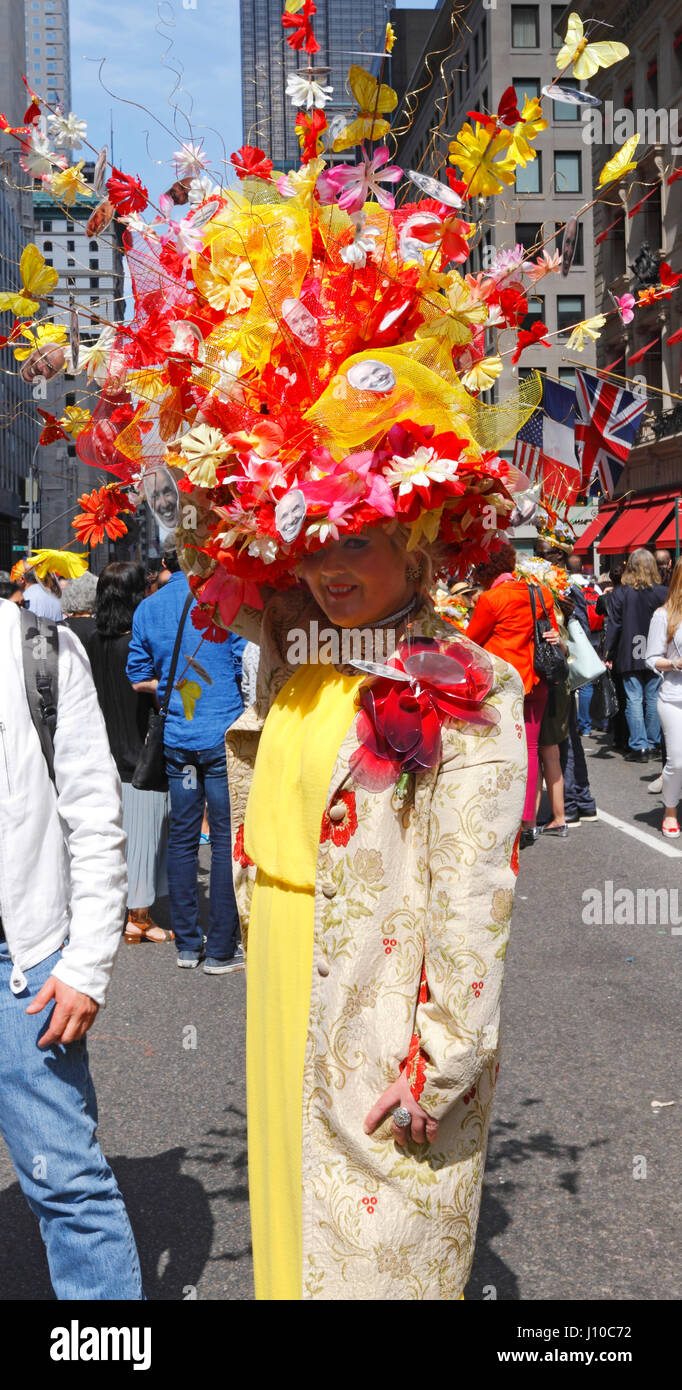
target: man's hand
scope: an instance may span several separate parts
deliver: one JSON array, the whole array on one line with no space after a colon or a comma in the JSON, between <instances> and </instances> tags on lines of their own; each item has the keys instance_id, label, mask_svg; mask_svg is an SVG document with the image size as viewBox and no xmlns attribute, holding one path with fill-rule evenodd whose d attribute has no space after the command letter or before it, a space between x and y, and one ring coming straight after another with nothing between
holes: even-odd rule
<instances>
[{"instance_id":1,"label":"man's hand","mask_svg":"<svg viewBox=\"0 0 682 1390\"><path fill-rule=\"evenodd\" d=\"M55 1005L49 1020L47 1030L39 1041L37 1046L45 1048L57 1043L67 1044L79 1040L87 1032L94 1022L98 1012L99 1005L87 995L64 983L52 974L37 994L35 999L26 1009L26 1014L34 1014L43 1010L50 1000L55 999Z\"/></svg>"}]
</instances>

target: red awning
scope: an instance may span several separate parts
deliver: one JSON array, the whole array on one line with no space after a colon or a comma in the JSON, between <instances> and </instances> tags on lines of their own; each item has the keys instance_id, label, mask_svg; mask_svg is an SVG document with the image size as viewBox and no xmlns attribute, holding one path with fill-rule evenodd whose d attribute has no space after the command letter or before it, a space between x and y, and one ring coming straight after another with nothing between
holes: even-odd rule
<instances>
[{"instance_id":1,"label":"red awning","mask_svg":"<svg viewBox=\"0 0 682 1390\"><path fill-rule=\"evenodd\" d=\"M573 552L580 555L586 555L596 540L602 533L607 524L614 518L617 510L617 505L611 505L602 509L594 520L590 522L579 538Z\"/></svg>"},{"instance_id":2,"label":"red awning","mask_svg":"<svg viewBox=\"0 0 682 1390\"><path fill-rule=\"evenodd\" d=\"M676 543L675 530L674 503L674 499L672 499L673 510L671 511L669 524L666 525L664 531L657 537L656 544L657 548L670 548L674 549ZM679 522L680 530L680 538L682 541L682 503L680 509L680 518Z\"/></svg>"},{"instance_id":3,"label":"red awning","mask_svg":"<svg viewBox=\"0 0 682 1390\"><path fill-rule=\"evenodd\" d=\"M636 545L646 545L651 541L661 525L668 521L671 517L674 518L674 501L669 500L646 508L646 520L644 528L641 533L636 536Z\"/></svg>"},{"instance_id":4,"label":"red awning","mask_svg":"<svg viewBox=\"0 0 682 1390\"><path fill-rule=\"evenodd\" d=\"M654 504L642 503L627 506L599 546L600 555L621 554L648 543L660 526L666 522L674 505L674 498Z\"/></svg>"}]
</instances>

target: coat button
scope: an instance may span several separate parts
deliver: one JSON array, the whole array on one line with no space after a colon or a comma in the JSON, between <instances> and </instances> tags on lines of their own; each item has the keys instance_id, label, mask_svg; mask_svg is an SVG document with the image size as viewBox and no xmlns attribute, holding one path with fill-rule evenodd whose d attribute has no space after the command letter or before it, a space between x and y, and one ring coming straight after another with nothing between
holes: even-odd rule
<instances>
[{"instance_id":1,"label":"coat button","mask_svg":"<svg viewBox=\"0 0 682 1390\"><path fill-rule=\"evenodd\" d=\"M329 974L329 965L325 959L321 959L318 963L318 972L321 977L327 977Z\"/></svg>"},{"instance_id":2,"label":"coat button","mask_svg":"<svg viewBox=\"0 0 682 1390\"><path fill-rule=\"evenodd\" d=\"M337 888L333 882L327 882L322 884L322 892L325 897L329 899L333 898L337 892Z\"/></svg>"},{"instance_id":3,"label":"coat button","mask_svg":"<svg viewBox=\"0 0 682 1390\"><path fill-rule=\"evenodd\" d=\"M328 811L329 819L333 822L339 822L345 819L347 814L347 808L345 803L341 802L332 806Z\"/></svg>"}]
</instances>

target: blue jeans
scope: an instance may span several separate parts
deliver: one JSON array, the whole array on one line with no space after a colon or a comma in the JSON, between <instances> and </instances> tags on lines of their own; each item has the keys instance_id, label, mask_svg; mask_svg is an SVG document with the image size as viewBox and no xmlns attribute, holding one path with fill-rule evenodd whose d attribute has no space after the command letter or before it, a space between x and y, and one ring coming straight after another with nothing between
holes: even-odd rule
<instances>
[{"instance_id":1,"label":"blue jeans","mask_svg":"<svg viewBox=\"0 0 682 1390\"><path fill-rule=\"evenodd\" d=\"M50 975L61 954L57 952L26 972L27 988L16 996L9 989L12 964L4 939L0 943L0 1128L25 1196L39 1221L54 1291L58 1300L142 1300L143 1296L139 1262L134 1238L119 1187L96 1139L97 1113L95 1093L89 1070L85 1039L41 1050L36 1043L46 1030L53 1004L33 1016L24 1011Z\"/></svg>"},{"instance_id":2,"label":"blue jeans","mask_svg":"<svg viewBox=\"0 0 682 1390\"><path fill-rule=\"evenodd\" d=\"M596 804L590 788L588 771L579 729L575 705L572 700L568 737L559 744L560 760L564 781L564 807L566 816L574 816L579 813L594 814L596 810Z\"/></svg>"},{"instance_id":3,"label":"blue jeans","mask_svg":"<svg viewBox=\"0 0 682 1390\"><path fill-rule=\"evenodd\" d=\"M629 732L629 747L635 751L644 751L661 742L661 730L657 707L657 699L661 678L649 671L638 671L623 674L623 682L626 698L626 716Z\"/></svg>"},{"instance_id":4,"label":"blue jeans","mask_svg":"<svg viewBox=\"0 0 682 1390\"><path fill-rule=\"evenodd\" d=\"M590 714L590 706L594 688L594 683L590 682L585 685L581 686L578 691L578 704L577 723L578 731L581 735L590 733L592 728L592 722Z\"/></svg>"},{"instance_id":5,"label":"blue jeans","mask_svg":"<svg viewBox=\"0 0 682 1390\"><path fill-rule=\"evenodd\" d=\"M197 877L199 848L204 801L207 805L211 844L210 906L206 951L210 958L226 960L234 956L240 937L238 916L232 878L230 816L225 747L222 743L207 750L186 750L165 746L166 769L169 780L171 809L168 849L168 881L172 924L179 952L201 952L202 933L199 921Z\"/></svg>"}]
</instances>

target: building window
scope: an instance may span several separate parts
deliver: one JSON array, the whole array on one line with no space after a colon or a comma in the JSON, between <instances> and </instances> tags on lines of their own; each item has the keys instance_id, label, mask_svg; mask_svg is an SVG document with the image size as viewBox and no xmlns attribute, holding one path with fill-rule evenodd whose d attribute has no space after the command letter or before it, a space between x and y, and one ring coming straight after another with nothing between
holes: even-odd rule
<instances>
[{"instance_id":1,"label":"building window","mask_svg":"<svg viewBox=\"0 0 682 1390\"><path fill-rule=\"evenodd\" d=\"M68 257L67 260L67 267L75 267L76 262L74 258Z\"/></svg>"},{"instance_id":2,"label":"building window","mask_svg":"<svg viewBox=\"0 0 682 1390\"><path fill-rule=\"evenodd\" d=\"M90 305L94 307L98 307L100 302L99 297L95 295L90 295Z\"/></svg>"},{"instance_id":3,"label":"building window","mask_svg":"<svg viewBox=\"0 0 682 1390\"><path fill-rule=\"evenodd\" d=\"M53 261L51 258L47 257L45 259L45 265L49 266L53 266Z\"/></svg>"},{"instance_id":4,"label":"building window","mask_svg":"<svg viewBox=\"0 0 682 1390\"><path fill-rule=\"evenodd\" d=\"M583 320L585 315L585 305L584 296L557 295L557 328L562 334Z\"/></svg>"},{"instance_id":5,"label":"building window","mask_svg":"<svg viewBox=\"0 0 682 1390\"><path fill-rule=\"evenodd\" d=\"M542 234L542 227L541 223L515 223L515 242L522 245L525 251L530 254L533 251L538 251L543 239Z\"/></svg>"},{"instance_id":6,"label":"building window","mask_svg":"<svg viewBox=\"0 0 682 1390\"><path fill-rule=\"evenodd\" d=\"M74 230L74 224L72 220L67 219L66 225L66 229L67 233L72 233Z\"/></svg>"},{"instance_id":7,"label":"building window","mask_svg":"<svg viewBox=\"0 0 682 1390\"><path fill-rule=\"evenodd\" d=\"M554 151L554 172L555 192L560 193L580 193L582 189L582 158L580 152L572 151Z\"/></svg>"},{"instance_id":8,"label":"building window","mask_svg":"<svg viewBox=\"0 0 682 1390\"><path fill-rule=\"evenodd\" d=\"M97 257L89 259L89 267L91 270L95 270L99 269L99 261Z\"/></svg>"},{"instance_id":9,"label":"building window","mask_svg":"<svg viewBox=\"0 0 682 1390\"><path fill-rule=\"evenodd\" d=\"M556 121L576 121L580 119L580 108L574 104L569 102L552 102L552 118ZM560 88L562 84L555 84Z\"/></svg>"},{"instance_id":10,"label":"building window","mask_svg":"<svg viewBox=\"0 0 682 1390\"><path fill-rule=\"evenodd\" d=\"M46 62L46 71L49 73L55 73L57 70L57 62Z\"/></svg>"},{"instance_id":11,"label":"building window","mask_svg":"<svg viewBox=\"0 0 682 1390\"><path fill-rule=\"evenodd\" d=\"M40 56L41 54L41 49L38 45L38 47L34 47L33 52L35 56Z\"/></svg>"},{"instance_id":12,"label":"building window","mask_svg":"<svg viewBox=\"0 0 682 1390\"><path fill-rule=\"evenodd\" d=\"M67 240L67 252L75 252L75 240Z\"/></svg>"},{"instance_id":13,"label":"building window","mask_svg":"<svg viewBox=\"0 0 682 1390\"><path fill-rule=\"evenodd\" d=\"M535 159L530 161L524 166L518 165L516 170L515 185L516 192L520 194L539 194L542 190L542 155L538 154Z\"/></svg>"},{"instance_id":14,"label":"building window","mask_svg":"<svg viewBox=\"0 0 682 1390\"><path fill-rule=\"evenodd\" d=\"M521 323L520 327L526 331L530 331L532 325L536 322L540 321L545 322L545 297L540 295L533 295L528 301L528 310Z\"/></svg>"},{"instance_id":15,"label":"building window","mask_svg":"<svg viewBox=\"0 0 682 1390\"><path fill-rule=\"evenodd\" d=\"M584 266L584 254L583 225L579 222L575 251L572 263L575 266ZM556 247L563 256L563 250L564 226L560 223L555 223L556 239Z\"/></svg>"},{"instance_id":16,"label":"building window","mask_svg":"<svg viewBox=\"0 0 682 1390\"><path fill-rule=\"evenodd\" d=\"M526 78L514 77L512 81L516 92L517 104L521 111L526 97L531 98L539 98L540 94L540 80L537 78Z\"/></svg>"},{"instance_id":17,"label":"building window","mask_svg":"<svg viewBox=\"0 0 682 1390\"><path fill-rule=\"evenodd\" d=\"M98 252L99 246L97 240L90 240L89 245L89 250L91 251Z\"/></svg>"},{"instance_id":18,"label":"building window","mask_svg":"<svg viewBox=\"0 0 682 1390\"><path fill-rule=\"evenodd\" d=\"M576 382L575 369L571 367L560 367L558 372L559 380L562 384L571 389L575 389Z\"/></svg>"},{"instance_id":19,"label":"building window","mask_svg":"<svg viewBox=\"0 0 682 1390\"><path fill-rule=\"evenodd\" d=\"M44 233L52 231L52 220L43 220L41 225L43 234Z\"/></svg>"},{"instance_id":20,"label":"building window","mask_svg":"<svg viewBox=\"0 0 682 1390\"><path fill-rule=\"evenodd\" d=\"M67 276L67 287L70 288L75 289L76 285L75 277L71 276Z\"/></svg>"},{"instance_id":21,"label":"building window","mask_svg":"<svg viewBox=\"0 0 682 1390\"><path fill-rule=\"evenodd\" d=\"M53 249L53 244L51 240L46 240L43 245L43 252L51 252Z\"/></svg>"},{"instance_id":22,"label":"building window","mask_svg":"<svg viewBox=\"0 0 682 1390\"><path fill-rule=\"evenodd\" d=\"M33 68L34 72L39 72L43 69L41 63L35 63L34 61Z\"/></svg>"},{"instance_id":23,"label":"building window","mask_svg":"<svg viewBox=\"0 0 682 1390\"><path fill-rule=\"evenodd\" d=\"M539 48L539 7L535 5L522 6L512 5L512 48Z\"/></svg>"},{"instance_id":24,"label":"building window","mask_svg":"<svg viewBox=\"0 0 682 1390\"><path fill-rule=\"evenodd\" d=\"M90 289L94 289L99 288L99 277L90 277L89 283Z\"/></svg>"},{"instance_id":25,"label":"building window","mask_svg":"<svg viewBox=\"0 0 682 1390\"><path fill-rule=\"evenodd\" d=\"M566 6L562 5L551 5L551 12L552 34L552 48L559 48L563 46L564 40L564 36L561 31L564 27L561 22L561 18L564 13Z\"/></svg>"}]
</instances>

